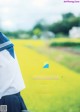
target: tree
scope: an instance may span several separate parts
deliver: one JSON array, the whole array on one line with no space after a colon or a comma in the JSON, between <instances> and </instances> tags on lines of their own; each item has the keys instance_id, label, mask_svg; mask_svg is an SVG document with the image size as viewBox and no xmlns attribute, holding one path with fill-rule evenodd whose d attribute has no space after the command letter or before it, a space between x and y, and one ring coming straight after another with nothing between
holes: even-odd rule
<instances>
[{"instance_id":1,"label":"tree","mask_svg":"<svg viewBox=\"0 0 80 112\"><path fill-rule=\"evenodd\" d=\"M37 28L33 30L33 34L39 37L41 33L41 30L38 28Z\"/></svg>"},{"instance_id":2,"label":"tree","mask_svg":"<svg viewBox=\"0 0 80 112\"><path fill-rule=\"evenodd\" d=\"M74 14L69 12L70 13L63 14L62 16L64 21L64 19L74 18L75 17Z\"/></svg>"},{"instance_id":3,"label":"tree","mask_svg":"<svg viewBox=\"0 0 80 112\"><path fill-rule=\"evenodd\" d=\"M74 26L79 26L80 24L80 17L76 17L71 13L67 13L69 14L65 14L62 21L57 22L52 24L52 25L49 26L49 30L55 33L55 34L60 33L62 33L68 35L70 29Z\"/></svg>"}]
</instances>

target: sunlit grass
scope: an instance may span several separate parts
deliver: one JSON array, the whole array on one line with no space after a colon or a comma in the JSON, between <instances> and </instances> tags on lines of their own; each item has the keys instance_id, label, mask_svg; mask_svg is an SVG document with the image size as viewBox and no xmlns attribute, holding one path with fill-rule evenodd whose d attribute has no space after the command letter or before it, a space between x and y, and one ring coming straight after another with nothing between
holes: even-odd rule
<instances>
[{"instance_id":1,"label":"sunlit grass","mask_svg":"<svg viewBox=\"0 0 80 112\"><path fill-rule=\"evenodd\" d=\"M54 61L53 61L45 55L41 54L37 52L33 49L31 49L27 47L25 47L26 45L29 46L43 46L45 45L44 41L38 40L39 41L29 40L12 40L15 45L15 48L16 52L19 62L24 80L24 81L26 85L26 90L25 88L22 92L22 95L27 106L31 112L79 112L80 110L80 78L79 74L73 72L61 65ZM46 61L50 65L48 69L44 69L43 66Z\"/></svg>"},{"instance_id":2,"label":"sunlit grass","mask_svg":"<svg viewBox=\"0 0 80 112\"><path fill-rule=\"evenodd\" d=\"M55 38L50 41L51 43L52 41L55 42L80 42L80 38L76 39L78 38Z\"/></svg>"}]
</instances>

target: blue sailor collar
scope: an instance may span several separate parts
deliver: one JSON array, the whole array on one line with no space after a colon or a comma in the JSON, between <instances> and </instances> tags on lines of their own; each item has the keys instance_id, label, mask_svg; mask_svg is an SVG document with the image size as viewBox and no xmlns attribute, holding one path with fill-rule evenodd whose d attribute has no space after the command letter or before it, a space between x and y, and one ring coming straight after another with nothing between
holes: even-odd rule
<instances>
[{"instance_id":1,"label":"blue sailor collar","mask_svg":"<svg viewBox=\"0 0 80 112\"><path fill-rule=\"evenodd\" d=\"M14 55L14 47L13 49L14 44L2 33L0 31L0 51L2 51L6 49L14 59L15 56Z\"/></svg>"}]
</instances>

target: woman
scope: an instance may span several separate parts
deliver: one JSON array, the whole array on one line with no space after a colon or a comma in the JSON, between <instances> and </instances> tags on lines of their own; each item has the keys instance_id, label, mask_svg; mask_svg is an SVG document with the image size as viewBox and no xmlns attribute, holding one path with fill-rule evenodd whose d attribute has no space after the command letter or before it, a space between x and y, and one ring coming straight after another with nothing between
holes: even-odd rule
<instances>
[{"instance_id":1,"label":"woman","mask_svg":"<svg viewBox=\"0 0 80 112\"><path fill-rule=\"evenodd\" d=\"M14 50L14 46L11 42L5 35L0 32L0 111L9 112L28 112L28 111L20 94L21 93L19 92L25 88L24 81L23 81L19 66L17 60Z\"/></svg>"}]
</instances>

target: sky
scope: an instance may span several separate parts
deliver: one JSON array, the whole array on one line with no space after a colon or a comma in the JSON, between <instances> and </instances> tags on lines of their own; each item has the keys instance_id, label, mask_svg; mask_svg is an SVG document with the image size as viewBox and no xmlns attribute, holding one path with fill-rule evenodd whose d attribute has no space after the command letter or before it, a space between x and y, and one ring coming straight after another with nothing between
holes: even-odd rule
<instances>
[{"instance_id":1,"label":"sky","mask_svg":"<svg viewBox=\"0 0 80 112\"><path fill-rule=\"evenodd\" d=\"M0 0L0 28L2 28L6 30L29 30L33 28L33 27L39 20L44 19L47 24L52 24L54 22L58 21L62 19L62 16L61 15L65 13L70 12L74 13L76 16L80 15L80 2L78 3L64 3L64 0Z\"/></svg>"}]
</instances>

